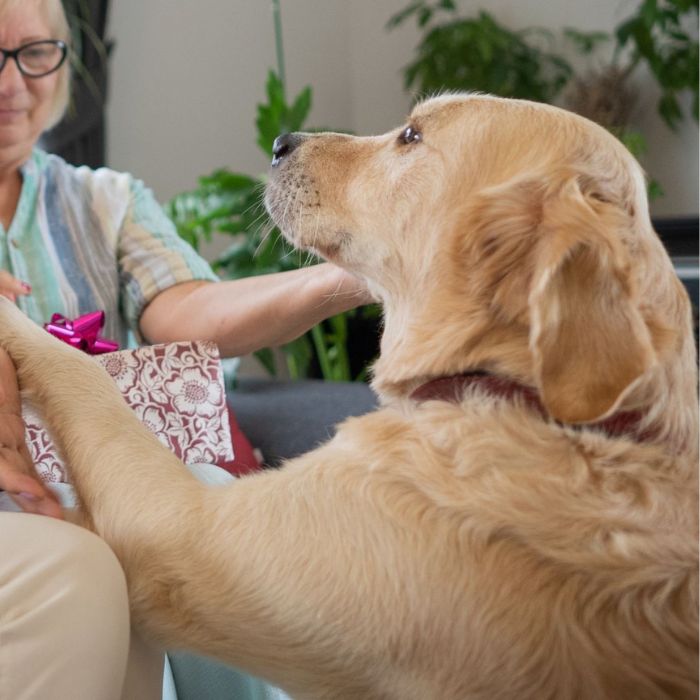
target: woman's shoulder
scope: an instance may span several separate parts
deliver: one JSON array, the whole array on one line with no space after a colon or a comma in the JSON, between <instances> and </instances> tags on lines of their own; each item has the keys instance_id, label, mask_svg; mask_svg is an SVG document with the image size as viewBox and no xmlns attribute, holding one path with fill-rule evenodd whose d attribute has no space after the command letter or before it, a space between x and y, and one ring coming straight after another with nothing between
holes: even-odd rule
<instances>
[{"instance_id":1,"label":"woman's shoulder","mask_svg":"<svg viewBox=\"0 0 700 700\"><path fill-rule=\"evenodd\" d=\"M106 167L94 168L84 165L74 165L57 155L36 148L32 154L31 163L26 170L28 175L35 175L39 181L42 181L44 190L60 191L67 201L81 200L96 205L110 204L109 208L121 208L127 206L137 182L130 173L122 172Z\"/></svg>"},{"instance_id":2,"label":"woman's shoulder","mask_svg":"<svg viewBox=\"0 0 700 700\"><path fill-rule=\"evenodd\" d=\"M106 167L92 168L85 165L75 165L68 162L59 155L46 152L36 147L32 155L32 160L36 165L37 171L47 176L83 184L94 184L98 186L121 184L131 187L134 179L130 173L122 172Z\"/></svg>"}]
</instances>

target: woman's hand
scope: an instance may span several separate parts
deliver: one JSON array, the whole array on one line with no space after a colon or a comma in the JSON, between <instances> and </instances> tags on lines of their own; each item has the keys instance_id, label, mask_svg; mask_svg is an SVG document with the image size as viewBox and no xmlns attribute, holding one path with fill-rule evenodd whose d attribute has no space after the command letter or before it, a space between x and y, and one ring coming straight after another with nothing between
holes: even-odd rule
<instances>
[{"instance_id":1,"label":"woman's hand","mask_svg":"<svg viewBox=\"0 0 700 700\"><path fill-rule=\"evenodd\" d=\"M36 472L24 439L25 426L21 416L21 405L15 367L6 351L0 347L0 489L6 491L20 508L26 512L64 518L61 507L53 493L45 486Z\"/></svg>"},{"instance_id":2,"label":"woman's hand","mask_svg":"<svg viewBox=\"0 0 700 700\"><path fill-rule=\"evenodd\" d=\"M328 287L327 295L329 298L335 296L340 298L348 308L352 308L372 303L376 301L371 294L364 282L351 273L334 265L328 264L330 280Z\"/></svg>"},{"instance_id":3,"label":"woman's hand","mask_svg":"<svg viewBox=\"0 0 700 700\"><path fill-rule=\"evenodd\" d=\"M0 270L0 295L6 297L15 303L17 296L26 295L31 294L31 287L26 283L21 281L13 276L5 270Z\"/></svg>"}]
</instances>

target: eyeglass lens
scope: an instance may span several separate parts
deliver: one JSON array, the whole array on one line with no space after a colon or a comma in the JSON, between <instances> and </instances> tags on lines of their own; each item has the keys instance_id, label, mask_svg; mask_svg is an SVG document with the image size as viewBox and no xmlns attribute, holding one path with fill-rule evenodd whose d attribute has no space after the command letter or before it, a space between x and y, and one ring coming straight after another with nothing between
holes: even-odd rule
<instances>
[{"instance_id":1,"label":"eyeglass lens","mask_svg":"<svg viewBox=\"0 0 700 700\"><path fill-rule=\"evenodd\" d=\"M64 42L52 41L42 41L31 43L18 48L14 54L21 71L26 75L34 77L39 77L47 74L57 69L61 64L65 56L66 48ZM2 63L3 68L8 55L6 55Z\"/></svg>"}]
</instances>

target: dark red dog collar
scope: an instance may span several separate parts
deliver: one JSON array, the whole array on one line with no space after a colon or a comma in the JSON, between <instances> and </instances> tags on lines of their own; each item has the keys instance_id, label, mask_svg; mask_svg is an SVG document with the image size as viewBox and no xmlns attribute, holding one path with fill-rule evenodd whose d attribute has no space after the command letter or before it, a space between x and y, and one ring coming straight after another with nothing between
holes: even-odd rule
<instances>
[{"instance_id":1,"label":"dark red dog collar","mask_svg":"<svg viewBox=\"0 0 700 700\"><path fill-rule=\"evenodd\" d=\"M420 403L430 400L442 400L456 403L460 402L467 388L475 387L489 395L512 401L519 401L538 414L544 419L550 418L541 401L538 392L533 388L507 378L483 372L471 372L463 374L439 377L420 386L412 392L411 399ZM619 411L605 419L594 423L580 424L557 424L579 429L584 429L602 432L611 437L625 436L640 442L651 440L654 435L648 430L642 430L640 426L646 414L640 411Z\"/></svg>"}]
</instances>

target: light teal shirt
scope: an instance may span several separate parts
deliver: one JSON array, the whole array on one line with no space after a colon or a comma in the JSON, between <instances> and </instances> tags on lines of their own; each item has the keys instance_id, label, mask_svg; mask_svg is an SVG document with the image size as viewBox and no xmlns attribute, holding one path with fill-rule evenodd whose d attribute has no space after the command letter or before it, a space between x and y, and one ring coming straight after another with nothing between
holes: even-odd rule
<instances>
[{"instance_id":1,"label":"light teal shirt","mask_svg":"<svg viewBox=\"0 0 700 700\"><path fill-rule=\"evenodd\" d=\"M138 321L145 306L160 292L175 284L196 279L217 280L208 264L179 236L150 191L131 175L104 168L73 167L57 156L36 149L22 168L23 184L16 213L7 232L0 224L0 267L32 286L32 294L18 297L18 306L37 323L46 323L54 312L72 319L90 311L105 310L106 320L102 335L126 347L128 331L138 335Z\"/></svg>"}]
</instances>

